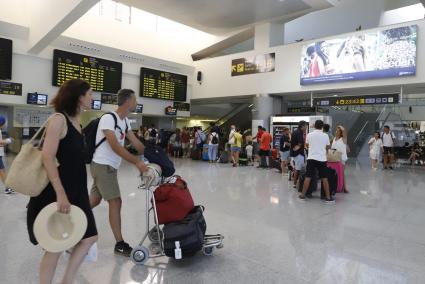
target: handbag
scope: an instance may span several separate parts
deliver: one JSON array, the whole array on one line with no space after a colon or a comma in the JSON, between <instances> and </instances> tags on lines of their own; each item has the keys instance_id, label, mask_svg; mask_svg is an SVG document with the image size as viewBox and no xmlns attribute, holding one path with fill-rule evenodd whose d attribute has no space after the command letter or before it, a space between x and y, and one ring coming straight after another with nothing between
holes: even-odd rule
<instances>
[{"instance_id":1,"label":"handbag","mask_svg":"<svg viewBox=\"0 0 425 284\"><path fill-rule=\"evenodd\" d=\"M341 162L342 160L342 154L341 152L336 150L337 149L329 149L327 153L327 161L330 162Z\"/></svg>"},{"instance_id":2,"label":"handbag","mask_svg":"<svg viewBox=\"0 0 425 284\"><path fill-rule=\"evenodd\" d=\"M230 137L228 143L231 144L235 144L235 137L233 132L233 136L232 134L231 139Z\"/></svg>"},{"instance_id":3,"label":"handbag","mask_svg":"<svg viewBox=\"0 0 425 284\"><path fill-rule=\"evenodd\" d=\"M23 146L11 165L5 183L9 187L19 193L32 197L38 196L45 188L49 182L48 176L43 164L42 155L42 147L45 135L46 135L46 126L51 117L57 114L53 114L40 128L30 140L25 144ZM34 141L39 135L43 131L42 135L39 141L34 143ZM56 159L56 163L59 167L59 164ZM64 124L66 128L66 118ZM61 138L65 137L64 136L63 132ZM63 129L67 131L67 128ZM64 132L66 136L66 131L64 131Z\"/></svg>"}]
</instances>

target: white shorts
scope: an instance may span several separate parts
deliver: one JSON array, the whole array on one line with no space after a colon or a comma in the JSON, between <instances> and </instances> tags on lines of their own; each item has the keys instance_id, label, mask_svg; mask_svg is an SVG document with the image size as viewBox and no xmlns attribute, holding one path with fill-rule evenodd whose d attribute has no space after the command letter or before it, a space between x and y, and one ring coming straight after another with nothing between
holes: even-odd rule
<instances>
[{"instance_id":1,"label":"white shorts","mask_svg":"<svg viewBox=\"0 0 425 284\"><path fill-rule=\"evenodd\" d=\"M305 163L305 157L302 155L298 155L295 157L293 157L295 168L295 170L299 171L304 167Z\"/></svg>"}]
</instances>

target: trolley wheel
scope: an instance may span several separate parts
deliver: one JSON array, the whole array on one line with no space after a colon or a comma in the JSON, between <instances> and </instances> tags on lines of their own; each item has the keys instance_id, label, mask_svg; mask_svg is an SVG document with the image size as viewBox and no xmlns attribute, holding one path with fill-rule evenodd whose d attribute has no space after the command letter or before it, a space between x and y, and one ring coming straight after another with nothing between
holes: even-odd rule
<instances>
[{"instance_id":1,"label":"trolley wheel","mask_svg":"<svg viewBox=\"0 0 425 284\"><path fill-rule=\"evenodd\" d=\"M213 249L215 248L211 247L203 247L202 250L204 255L209 256L213 255Z\"/></svg>"},{"instance_id":2,"label":"trolley wheel","mask_svg":"<svg viewBox=\"0 0 425 284\"><path fill-rule=\"evenodd\" d=\"M216 246L216 248L221 249L224 247L223 243L220 243L220 244Z\"/></svg>"},{"instance_id":3,"label":"trolley wheel","mask_svg":"<svg viewBox=\"0 0 425 284\"><path fill-rule=\"evenodd\" d=\"M153 228L149 231L148 236L149 240L153 243L159 243L159 239L158 232L156 227ZM162 240L163 238L163 233L161 229L159 229L159 233L161 237Z\"/></svg>"},{"instance_id":4,"label":"trolley wheel","mask_svg":"<svg viewBox=\"0 0 425 284\"><path fill-rule=\"evenodd\" d=\"M138 247L133 248L132 253L131 251L130 257L133 262L138 265L143 265L148 260L149 256L149 251L146 247L142 246L138 246Z\"/></svg>"}]
</instances>

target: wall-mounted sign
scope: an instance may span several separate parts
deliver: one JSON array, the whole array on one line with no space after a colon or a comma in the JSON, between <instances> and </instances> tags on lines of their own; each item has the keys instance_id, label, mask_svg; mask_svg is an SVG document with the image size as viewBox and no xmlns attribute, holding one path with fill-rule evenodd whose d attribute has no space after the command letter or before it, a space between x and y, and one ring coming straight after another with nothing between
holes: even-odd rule
<instances>
[{"instance_id":1,"label":"wall-mounted sign","mask_svg":"<svg viewBox=\"0 0 425 284\"><path fill-rule=\"evenodd\" d=\"M3 38L0 38L0 79L7 80L11 80L12 78L12 40L7 39Z\"/></svg>"},{"instance_id":2,"label":"wall-mounted sign","mask_svg":"<svg viewBox=\"0 0 425 284\"><path fill-rule=\"evenodd\" d=\"M234 59L232 60L232 64L231 75L234 76L253 74L259 73L274 72L275 70L275 53L270 53L268 54L258 55L250 57Z\"/></svg>"},{"instance_id":3,"label":"wall-mounted sign","mask_svg":"<svg viewBox=\"0 0 425 284\"><path fill-rule=\"evenodd\" d=\"M166 100L182 101L182 102L186 101L187 85L187 76L180 74L173 73L164 71L141 67L140 84L140 96L150 98Z\"/></svg>"},{"instance_id":4,"label":"wall-mounted sign","mask_svg":"<svg viewBox=\"0 0 425 284\"><path fill-rule=\"evenodd\" d=\"M399 104L399 93L395 94L386 94L376 95L358 96L336 97L318 98L314 98L313 102L314 106L338 106L361 105L368 105L391 104Z\"/></svg>"},{"instance_id":5,"label":"wall-mounted sign","mask_svg":"<svg viewBox=\"0 0 425 284\"><path fill-rule=\"evenodd\" d=\"M9 95L13 95L22 96L22 84L18 83L8 82L0 81L0 94Z\"/></svg>"},{"instance_id":6,"label":"wall-mounted sign","mask_svg":"<svg viewBox=\"0 0 425 284\"><path fill-rule=\"evenodd\" d=\"M47 105L48 97L48 95L44 94L39 94L36 92L34 93L28 93L27 96L27 104L38 105Z\"/></svg>"},{"instance_id":7,"label":"wall-mounted sign","mask_svg":"<svg viewBox=\"0 0 425 284\"><path fill-rule=\"evenodd\" d=\"M314 113L316 112L316 108L314 107L288 107L287 112L288 113Z\"/></svg>"},{"instance_id":8,"label":"wall-mounted sign","mask_svg":"<svg viewBox=\"0 0 425 284\"><path fill-rule=\"evenodd\" d=\"M320 83L339 82L346 81L397 77L416 75L417 25L412 25L403 27L371 32L317 42L302 47L301 63L300 85L306 85Z\"/></svg>"},{"instance_id":9,"label":"wall-mounted sign","mask_svg":"<svg viewBox=\"0 0 425 284\"><path fill-rule=\"evenodd\" d=\"M177 111L190 111L190 103L184 103L178 102L174 102L173 105L173 107L177 109Z\"/></svg>"},{"instance_id":10,"label":"wall-mounted sign","mask_svg":"<svg viewBox=\"0 0 425 284\"><path fill-rule=\"evenodd\" d=\"M177 115L177 109L171 106L169 106L165 108L165 113L166 115L170 115L174 116Z\"/></svg>"},{"instance_id":11,"label":"wall-mounted sign","mask_svg":"<svg viewBox=\"0 0 425 284\"><path fill-rule=\"evenodd\" d=\"M117 105L118 103L118 96L117 94L101 93L101 102L104 104L108 104Z\"/></svg>"},{"instance_id":12,"label":"wall-mounted sign","mask_svg":"<svg viewBox=\"0 0 425 284\"><path fill-rule=\"evenodd\" d=\"M138 113L142 113L143 111L143 104L137 104L135 112Z\"/></svg>"},{"instance_id":13,"label":"wall-mounted sign","mask_svg":"<svg viewBox=\"0 0 425 284\"><path fill-rule=\"evenodd\" d=\"M53 59L53 70L52 85L57 86L61 86L64 81L75 78L83 79L89 83L94 91L113 93L116 93L121 88L122 76L122 63L84 55L55 49Z\"/></svg>"},{"instance_id":14,"label":"wall-mounted sign","mask_svg":"<svg viewBox=\"0 0 425 284\"><path fill-rule=\"evenodd\" d=\"M101 110L102 104L101 100L92 100L91 109L96 110Z\"/></svg>"}]
</instances>

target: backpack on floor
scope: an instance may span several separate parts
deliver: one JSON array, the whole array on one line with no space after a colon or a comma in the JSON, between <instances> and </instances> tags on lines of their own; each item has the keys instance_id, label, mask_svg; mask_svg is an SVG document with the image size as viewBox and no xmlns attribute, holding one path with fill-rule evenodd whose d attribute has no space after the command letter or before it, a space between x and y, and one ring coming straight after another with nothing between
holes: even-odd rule
<instances>
[{"instance_id":1,"label":"backpack on floor","mask_svg":"<svg viewBox=\"0 0 425 284\"><path fill-rule=\"evenodd\" d=\"M229 152L227 151L222 151L222 152L219 159L219 163L229 163Z\"/></svg>"},{"instance_id":2,"label":"backpack on floor","mask_svg":"<svg viewBox=\"0 0 425 284\"><path fill-rule=\"evenodd\" d=\"M206 223L203 214L204 208L201 206L196 206L182 221L165 224L163 228L164 238L164 251L166 256L171 257L175 257L175 252L176 246L175 242L179 241L182 254L182 258L193 256L197 252L201 250L204 242L204 238L206 230Z\"/></svg>"},{"instance_id":3,"label":"backpack on floor","mask_svg":"<svg viewBox=\"0 0 425 284\"><path fill-rule=\"evenodd\" d=\"M333 169L328 167L327 170L327 175L329 186L329 188L331 196L336 194L335 193L337 192L338 182L338 176L336 170ZM324 199L325 197L323 183L321 183L321 198Z\"/></svg>"}]
</instances>

